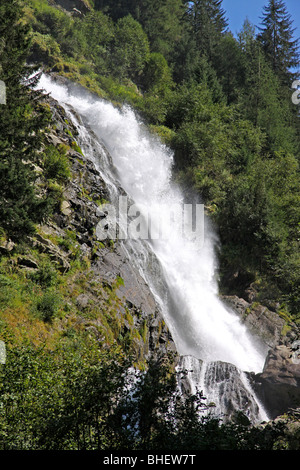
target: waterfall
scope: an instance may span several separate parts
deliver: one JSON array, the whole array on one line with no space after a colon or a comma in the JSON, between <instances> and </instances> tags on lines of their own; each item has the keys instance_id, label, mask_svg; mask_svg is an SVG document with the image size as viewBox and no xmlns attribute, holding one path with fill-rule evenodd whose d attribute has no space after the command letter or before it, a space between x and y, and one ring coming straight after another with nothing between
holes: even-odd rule
<instances>
[{"instance_id":1,"label":"waterfall","mask_svg":"<svg viewBox=\"0 0 300 470\"><path fill-rule=\"evenodd\" d=\"M267 351L251 336L237 315L224 306L218 296L218 288L215 276L217 266L215 251L217 240L208 220L202 216L201 205L197 204L201 225L197 236L182 237L182 224L171 223L170 215L175 221L180 219L182 208L188 206L180 189L172 182L173 153L149 132L132 109L126 106L120 109L107 102L71 86L60 85L43 74L39 85L64 107L74 120L73 109L78 116L79 142L86 156L93 160L110 189L112 202L117 206L120 189L125 191L143 219L149 223L153 234L160 230L168 236L124 238L123 243L129 255L152 290L160 306L166 323L172 334L178 353L183 357L192 357L206 365L206 370L200 368L198 376L192 380L205 388L205 393L213 396L212 401L216 401L216 393L222 394L221 388L213 385L219 383L221 364L226 364L223 385L233 371L239 375L239 380L248 393L252 393L242 374L246 371L258 373L262 371ZM187 214L185 221L187 226L191 222ZM232 388L229 393L235 394ZM241 404L237 398L236 404Z\"/></svg>"}]
</instances>

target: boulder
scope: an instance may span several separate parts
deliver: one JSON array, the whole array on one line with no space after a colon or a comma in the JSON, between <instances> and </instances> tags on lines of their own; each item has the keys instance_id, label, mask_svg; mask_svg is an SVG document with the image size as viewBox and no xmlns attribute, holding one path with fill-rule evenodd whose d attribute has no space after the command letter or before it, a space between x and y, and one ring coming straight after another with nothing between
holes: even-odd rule
<instances>
[{"instance_id":1,"label":"boulder","mask_svg":"<svg viewBox=\"0 0 300 470\"><path fill-rule=\"evenodd\" d=\"M10 240L4 240L6 241L2 241L0 245L0 254L7 254L13 251L14 247L15 247L15 243Z\"/></svg>"},{"instance_id":2,"label":"boulder","mask_svg":"<svg viewBox=\"0 0 300 470\"><path fill-rule=\"evenodd\" d=\"M263 402L272 419L286 412L290 409L300 407L300 340L294 342L289 346L282 344L276 346L270 350L266 359L265 365L262 373L254 375L252 379L253 386L260 398Z\"/></svg>"},{"instance_id":3,"label":"boulder","mask_svg":"<svg viewBox=\"0 0 300 470\"><path fill-rule=\"evenodd\" d=\"M78 307L82 310L86 309L88 306L90 302L90 297L86 294L81 294L77 297L76 302Z\"/></svg>"},{"instance_id":4,"label":"boulder","mask_svg":"<svg viewBox=\"0 0 300 470\"><path fill-rule=\"evenodd\" d=\"M297 387L300 386L300 341L293 343L290 348L282 344L269 351L265 364L263 372L260 377L275 383L282 383Z\"/></svg>"}]
</instances>

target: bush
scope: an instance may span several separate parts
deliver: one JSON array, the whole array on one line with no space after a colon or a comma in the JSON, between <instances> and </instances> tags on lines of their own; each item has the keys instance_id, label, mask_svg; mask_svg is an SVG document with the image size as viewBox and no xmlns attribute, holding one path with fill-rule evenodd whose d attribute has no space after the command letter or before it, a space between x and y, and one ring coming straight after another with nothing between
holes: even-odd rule
<instances>
[{"instance_id":1,"label":"bush","mask_svg":"<svg viewBox=\"0 0 300 470\"><path fill-rule=\"evenodd\" d=\"M36 302L34 306L34 310L41 320L50 324L58 314L61 301L60 295L54 290L48 288Z\"/></svg>"},{"instance_id":2,"label":"bush","mask_svg":"<svg viewBox=\"0 0 300 470\"><path fill-rule=\"evenodd\" d=\"M40 33L36 32L33 36L31 51L29 58L29 60L36 62L41 62L50 66L52 66L59 61L61 54L60 47L53 37L49 34L43 35Z\"/></svg>"},{"instance_id":3,"label":"bush","mask_svg":"<svg viewBox=\"0 0 300 470\"><path fill-rule=\"evenodd\" d=\"M51 262L47 261L43 261L36 272L35 272L31 275L31 279L38 283L39 284L44 287L50 287L55 285L58 279L57 271L56 271Z\"/></svg>"},{"instance_id":4,"label":"bush","mask_svg":"<svg viewBox=\"0 0 300 470\"><path fill-rule=\"evenodd\" d=\"M69 179L70 175L70 167L67 155L67 151L65 147L61 146L56 147L51 145L45 148L44 155L44 169L46 178L52 179L60 182L64 182Z\"/></svg>"}]
</instances>

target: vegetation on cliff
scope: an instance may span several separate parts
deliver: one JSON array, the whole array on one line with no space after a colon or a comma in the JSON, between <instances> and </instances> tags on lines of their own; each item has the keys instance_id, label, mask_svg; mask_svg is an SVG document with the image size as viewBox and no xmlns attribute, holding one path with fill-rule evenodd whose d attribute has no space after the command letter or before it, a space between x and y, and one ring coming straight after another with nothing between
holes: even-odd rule
<instances>
[{"instance_id":1,"label":"vegetation on cliff","mask_svg":"<svg viewBox=\"0 0 300 470\"><path fill-rule=\"evenodd\" d=\"M63 130L69 135L69 145L50 143L47 138L56 126L49 103L31 88L39 78L32 63L76 81L105 98L134 106L145 120L175 151L175 177L204 201L208 212L218 227L222 249L220 255L220 287L223 292L241 294L252 284L257 300L278 305L277 310L295 322L299 321L300 260L299 255L299 109L291 102L291 69L298 61L298 46L291 35L291 25L283 1L270 0L265 10L262 31L256 36L252 25L247 22L236 40L228 29L221 0L189 2L179 0L114 2L94 0L85 14L73 15L47 0L14 1L0 4L0 78L7 86L7 105L0 105L0 236L0 337L7 346L7 363L0 367L0 449L155 449L163 447L176 450L297 448L297 440L286 437L283 423L253 429L239 414L235 423L221 426L217 420L197 420L197 410L203 406L201 394L169 407L175 388L172 359L148 364L140 340L146 337L147 324L134 325L130 310L126 309L126 321L118 315L120 301L114 292L118 286L94 285L89 280L91 259L101 247L93 239L93 248L88 257L81 252L73 232L43 232L43 224L55 225L55 215L61 211L67 184L72 178L72 160L80 160L75 138L67 124ZM146 371L139 377L136 397L132 397L125 387L129 365L137 364ZM95 305L90 296L87 310L78 308L78 296L91 287L103 304ZM280 48L271 48L270 37L275 20L282 26L277 31ZM96 201L82 186L83 202Z\"/></svg>"}]
</instances>

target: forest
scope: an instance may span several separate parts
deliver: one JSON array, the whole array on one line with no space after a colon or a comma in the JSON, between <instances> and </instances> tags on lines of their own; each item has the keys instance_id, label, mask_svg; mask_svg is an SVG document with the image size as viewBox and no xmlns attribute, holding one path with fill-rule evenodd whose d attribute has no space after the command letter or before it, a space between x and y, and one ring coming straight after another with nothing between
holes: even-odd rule
<instances>
[{"instance_id":1,"label":"forest","mask_svg":"<svg viewBox=\"0 0 300 470\"><path fill-rule=\"evenodd\" d=\"M221 0L165 0L96 0L82 1L86 10L73 15L61 8L60 1L35 0L1 0L0 5L0 80L6 84L6 104L0 104L0 237L2 242L10 240L21 254L28 237L35 233L38 225L50 219L57 208L60 188L70 176L66 154L63 148L59 154L45 141L45 133L52 124L49 110L40 91L35 89L41 70L62 76L80 84L99 96L118 105L128 104L136 110L152 132L157 134L174 152L174 179L190 194L205 204L206 211L217 230L220 241L219 289L221 293L241 296L250 285L255 290L257 301L275 308L283 318L298 324L300 304L300 186L299 182L300 134L299 105L292 102L293 84L299 77L300 45L294 35L293 22L283 0L266 0L259 31L246 19L236 38L231 32ZM171 413L168 405L174 390L174 375L168 365L149 364L148 372L140 380L135 403L123 391L129 362L134 361L117 342L113 348L101 351L78 336L74 342L55 345L50 355L44 345L35 346L27 337L23 341L21 329L16 335L7 315L14 311L31 316L36 291L44 292L43 302L54 316L59 310L57 292L50 289L57 283L64 290L68 282L46 262L30 282L14 271L7 252L0 254L0 338L10 345L8 365L0 367L0 449L146 449L168 448L204 450L219 449L280 449L281 428L266 432L249 426L241 416L235 423L224 425L214 420L197 421L197 410L203 405L201 396L192 397L183 405L179 399ZM40 175L33 169L42 166L45 178L41 191ZM123 396L117 407L113 404L115 396ZM46 412L42 405L46 399L48 403ZM138 424L140 431L138 435L133 431ZM83 268L73 265L76 272Z\"/></svg>"}]
</instances>

